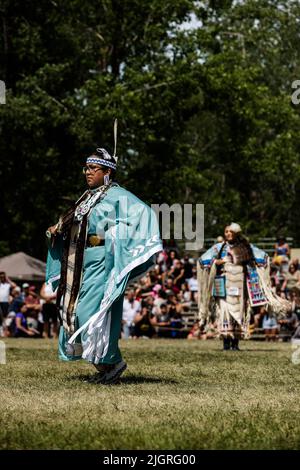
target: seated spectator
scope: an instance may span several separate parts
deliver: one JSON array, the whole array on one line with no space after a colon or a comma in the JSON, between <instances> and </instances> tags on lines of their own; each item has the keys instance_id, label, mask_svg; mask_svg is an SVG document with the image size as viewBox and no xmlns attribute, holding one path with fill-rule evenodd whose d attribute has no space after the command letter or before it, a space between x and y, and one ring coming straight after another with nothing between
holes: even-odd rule
<instances>
[{"instance_id":1,"label":"seated spectator","mask_svg":"<svg viewBox=\"0 0 300 470\"><path fill-rule=\"evenodd\" d=\"M278 265L272 264L271 263L270 270L270 276L272 288L272 289L275 294L277 286L280 286L280 282L281 278L280 273L280 268Z\"/></svg>"},{"instance_id":2,"label":"seated spectator","mask_svg":"<svg viewBox=\"0 0 300 470\"><path fill-rule=\"evenodd\" d=\"M288 293L287 292L292 290L298 290L300 293L300 271L296 270L296 269L294 264L290 264L288 271L284 276L284 281L281 288L282 292Z\"/></svg>"},{"instance_id":3,"label":"seated spectator","mask_svg":"<svg viewBox=\"0 0 300 470\"><path fill-rule=\"evenodd\" d=\"M288 263L287 265L287 269L285 268L286 264L283 260L283 256L277 256L272 262L271 267L272 271L276 271L275 277L273 273L273 275L275 278L276 284L276 288L281 285L284 280L285 273L288 271Z\"/></svg>"},{"instance_id":4,"label":"seated spectator","mask_svg":"<svg viewBox=\"0 0 300 470\"><path fill-rule=\"evenodd\" d=\"M138 287L136 291L136 299L139 300L144 297L149 295L151 293L153 286L151 279L153 279L148 274L147 272L147 275L142 277L139 281L139 283Z\"/></svg>"},{"instance_id":5,"label":"seated spectator","mask_svg":"<svg viewBox=\"0 0 300 470\"><path fill-rule=\"evenodd\" d=\"M290 248L287 242L286 241L285 237L279 237L276 244L275 243L274 252L274 257L281 256L290 258Z\"/></svg>"},{"instance_id":6,"label":"seated spectator","mask_svg":"<svg viewBox=\"0 0 300 470\"><path fill-rule=\"evenodd\" d=\"M37 311L31 309L27 311L27 315L26 316L28 328L39 332L40 337L42 337L43 333L43 328L44 326L43 322L39 321L41 320L40 313Z\"/></svg>"},{"instance_id":7,"label":"seated spectator","mask_svg":"<svg viewBox=\"0 0 300 470\"><path fill-rule=\"evenodd\" d=\"M205 325L204 330L201 335L200 339L205 340L213 339L217 337L218 335L218 333L217 322L209 322L209 323Z\"/></svg>"},{"instance_id":8,"label":"seated spectator","mask_svg":"<svg viewBox=\"0 0 300 470\"><path fill-rule=\"evenodd\" d=\"M192 278L189 279L187 283L190 291L191 293L191 298L193 302L197 302L198 300L198 285L197 276L197 272L196 268L193 268L193 274Z\"/></svg>"},{"instance_id":9,"label":"seated spectator","mask_svg":"<svg viewBox=\"0 0 300 470\"><path fill-rule=\"evenodd\" d=\"M7 337L12 337L14 336L15 328L15 318L16 314L15 311L10 311L4 321L4 325L5 335ZM17 310L18 312L20 309L22 304L20 304Z\"/></svg>"},{"instance_id":10,"label":"seated spectator","mask_svg":"<svg viewBox=\"0 0 300 470\"><path fill-rule=\"evenodd\" d=\"M199 321L196 321L192 327L187 337L187 339L192 340L196 339L200 339L201 335L201 330L199 325Z\"/></svg>"},{"instance_id":11,"label":"seated spectator","mask_svg":"<svg viewBox=\"0 0 300 470\"><path fill-rule=\"evenodd\" d=\"M170 316L168 310L167 304L165 303L160 305L160 313L156 316L155 321L156 319L155 324L158 328L158 337L170 337L170 329L169 331L170 325Z\"/></svg>"},{"instance_id":12,"label":"seated spectator","mask_svg":"<svg viewBox=\"0 0 300 470\"><path fill-rule=\"evenodd\" d=\"M41 310L41 306L40 299L36 292L36 287L34 286L30 286L28 289L28 296L27 294L24 300L25 303L28 308L34 310L39 311Z\"/></svg>"},{"instance_id":13,"label":"seated spectator","mask_svg":"<svg viewBox=\"0 0 300 470\"><path fill-rule=\"evenodd\" d=\"M176 315L177 313L180 314L182 313L182 304L178 301L177 297L173 292L169 292L168 294L167 292L167 301L168 311L170 316Z\"/></svg>"},{"instance_id":14,"label":"seated spectator","mask_svg":"<svg viewBox=\"0 0 300 470\"><path fill-rule=\"evenodd\" d=\"M134 319L134 330L133 334L134 338L138 338L142 337L151 338L155 335L155 332L154 325L156 325L156 321L150 310L147 306L143 306L141 311L137 313Z\"/></svg>"},{"instance_id":15,"label":"seated spectator","mask_svg":"<svg viewBox=\"0 0 300 470\"><path fill-rule=\"evenodd\" d=\"M175 286L172 278L167 278L166 282L165 283L165 291L171 291L176 294L178 293L180 289L176 286Z\"/></svg>"},{"instance_id":16,"label":"seated spectator","mask_svg":"<svg viewBox=\"0 0 300 470\"><path fill-rule=\"evenodd\" d=\"M193 276L193 265L189 260L189 256L185 254L183 262L184 274L184 278L185 282Z\"/></svg>"},{"instance_id":17,"label":"seated spectator","mask_svg":"<svg viewBox=\"0 0 300 470\"><path fill-rule=\"evenodd\" d=\"M154 297L152 295L148 295L145 299L142 300L142 308L145 307L149 310L150 314L153 315L154 313Z\"/></svg>"},{"instance_id":18,"label":"seated spectator","mask_svg":"<svg viewBox=\"0 0 300 470\"><path fill-rule=\"evenodd\" d=\"M266 306L257 306L259 307L254 307L254 328L262 328L263 319L266 314L267 316L267 311L265 307Z\"/></svg>"},{"instance_id":19,"label":"seated spectator","mask_svg":"<svg viewBox=\"0 0 300 470\"><path fill-rule=\"evenodd\" d=\"M184 269L183 265L180 260L174 260L173 266L171 268L168 273L169 277L171 277L173 280L173 286L176 286L179 292L182 282L185 280L184 275Z\"/></svg>"},{"instance_id":20,"label":"seated spectator","mask_svg":"<svg viewBox=\"0 0 300 470\"><path fill-rule=\"evenodd\" d=\"M123 315L122 319L123 329L123 339L127 339L133 336L135 324L134 326L134 319L137 313L141 311L141 303L135 299L135 290L130 290L125 296L123 304Z\"/></svg>"},{"instance_id":21,"label":"seated spectator","mask_svg":"<svg viewBox=\"0 0 300 470\"><path fill-rule=\"evenodd\" d=\"M161 304L166 303L167 296L164 290L163 289L160 289L159 293L158 291L158 297L154 300L153 311L154 315L156 315L160 313L160 308Z\"/></svg>"},{"instance_id":22,"label":"seated spectator","mask_svg":"<svg viewBox=\"0 0 300 470\"><path fill-rule=\"evenodd\" d=\"M290 255L290 248L287 242L286 241L285 237L279 237L276 244L275 243L274 252L274 261L277 257L277 259L281 258L280 263L282 272L286 272L288 270L288 266Z\"/></svg>"},{"instance_id":23,"label":"seated spectator","mask_svg":"<svg viewBox=\"0 0 300 470\"><path fill-rule=\"evenodd\" d=\"M290 292L290 299L292 306L292 312L297 315L298 321L300 321L300 296L298 292L293 290Z\"/></svg>"},{"instance_id":24,"label":"seated spectator","mask_svg":"<svg viewBox=\"0 0 300 470\"><path fill-rule=\"evenodd\" d=\"M218 335L217 323L215 322L209 322L209 323L205 325L204 329L201 329L199 325L199 321L195 322L187 338L190 339L200 339L204 340L213 339L217 337Z\"/></svg>"},{"instance_id":25,"label":"seated spectator","mask_svg":"<svg viewBox=\"0 0 300 470\"><path fill-rule=\"evenodd\" d=\"M178 306L179 304L178 311L181 312L188 312L191 306L191 302L184 299L184 293L182 290L177 294L176 298L177 296ZM189 291L185 292L188 293L189 293Z\"/></svg>"},{"instance_id":26,"label":"seated spectator","mask_svg":"<svg viewBox=\"0 0 300 470\"><path fill-rule=\"evenodd\" d=\"M170 250L168 254L168 256L166 262L167 270L169 271L172 267L174 263L174 262L179 260L177 254L175 250Z\"/></svg>"},{"instance_id":27,"label":"seated spectator","mask_svg":"<svg viewBox=\"0 0 300 470\"><path fill-rule=\"evenodd\" d=\"M151 290L151 294L155 300L156 299L159 297L159 292L162 288L162 285L158 283L156 283L153 287L152 292Z\"/></svg>"},{"instance_id":28,"label":"seated spectator","mask_svg":"<svg viewBox=\"0 0 300 470\"><path fill-rule=\"evenodd\" d=\"M165 250L163 250L158 254L157 259L156 261L159 269L159 273L162 273L166 271L167 270L167 266L166 264L168 257L168 256Z\"/></svg>"},{"instance_id":29,"label":"seated spectator","mask_svg":"<svg viewBox=\"0 0 300 470\"><path fill-rule=\"evenodd\" d=\"M263 328L265 333L265 337L266 341L276 341L278 340L278 336L277 336L279 328L276 318L273 314L269 313L265 310L262 325Z\"/></svg>"},{"instance_id":30,"label":"seated spectator","mask_svg":"<svg viewBox=\"0 0 300 470\"><path fill-rule=\"evenodd\" d=\"M28 309L26 305L22 304L19 311L16 313L14 321L14 337L18 338L19 337L27 338L31 337L36 338L40 337L40 332L36 329L28 326L27 321L27 313Z\"/></svg>"},{"instance_id":31,"label":"seated spectator","mask_svg":"<svg viewBox=\"0 0 300 470\"><path fill-rule=\"evenodd\" d=\"M175 308L170 316L170 328L171 328L170 332L170 336L173 338L182 338L182 332L181 330L184 326L182 318L181 313L177 312Z\"/></svg>"},{"instance_id":32,"label":"seated spectator","mask_svg":"<svg viewBox=\"0 0 300 470\"><path fill-rule=\"evenodd\" d=\"M143 281L143 285L140 289L137 295L141 298L145 298L147 296L152 295L153 288L156 282L156 278L153 272L149 272L144 276Z\"/></svg>"},{"instance_id":33,"label":"seated spectator","mask_svg":"<svg viewBox=\"0 0 300 470\"><path fill-rule=\"evenodd\" d=\"M12 291L11 299L9 307L9 312L18 312L20 309L21 304L25 303L24 302L21 292L21 288L18 286L16 286Z\"/></svg>"},{"instance_id":34,"label":"seated spectator","mask_svg":"<svg viewBox=\"0 0 300 470\"><path fill-rule=\"evenodd\" d=\"M191 303L192 297L191 292L187 283L188 282L186 282L181 285L181 292L182 302L187 303L189 306Z\"/></svg>"},{"instance_id":35,"label":"seated spectator","mask_svg":"<svg viewBox=\"0 0 300 470\"><path fill-rule=\"evenodd\" d=\"M294 265L296 270L300 270L300 265L299 260L300 259L296 258L292 260L291 263L292 264Z\"/></svg>"},{"instance_id":36,"label":"seated spectator","mask_svg":"<svg viewBox=\"0 0 300 470\"><path fill-rule=\"evenodd\" d=\"M281 328L281 332L286 333L293 335L295 332L299 323L297 315L291 311L287 312L287 313L283 319L278 320L279 325L280 323Z\"/></svg>"}]
</instances>

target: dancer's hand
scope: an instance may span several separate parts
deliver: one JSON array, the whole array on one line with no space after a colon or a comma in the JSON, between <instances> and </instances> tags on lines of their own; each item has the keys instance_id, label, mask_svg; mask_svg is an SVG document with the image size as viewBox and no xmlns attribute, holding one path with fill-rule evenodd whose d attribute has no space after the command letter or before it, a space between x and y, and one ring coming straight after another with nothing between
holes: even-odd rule
<instances>
[{"instance_id":1,"label":"dancer's hand","mask_svg":"<svg viewBox=\"0 0 300 470\"><path fill-rule=\"evenodd\" d=\"M55 236L57 232L57 224L52 226L51 226L47 229L48 233L49 231L51 235Z\"/></svg>"},{"instance_id":2,"label":"dancer's hand","mask_svg":"<svg viewBox=\"0 0 300 470\"><path fill-rule=\"evenodd\" d=\"M46 237L50 239L52 239L52 243L54 242L54 238L57 234L58 230L58 224L51 226L47 229L46 233Z\"/></svg>"}]
</instances>

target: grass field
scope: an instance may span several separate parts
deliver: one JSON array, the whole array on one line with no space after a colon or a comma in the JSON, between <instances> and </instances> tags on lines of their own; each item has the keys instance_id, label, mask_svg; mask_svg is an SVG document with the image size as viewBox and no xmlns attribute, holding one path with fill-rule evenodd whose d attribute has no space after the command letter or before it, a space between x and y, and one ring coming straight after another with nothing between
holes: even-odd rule
<instances>
[{"instance_id":1,"label":"grass field","mask_svg":"<svg viewBox=\"0 0 300 470\"><path fill-rule=\"evenodd\" d=\"M0 449L281 449L300 449L300 365L294 365L291 360L292 346L286 343L272 344L253 342L242 342L242 352L222 352L220 341L204 342L181 340L157 340L121 341L121 347L128 366L121 385L112 386L94 385L82 382L83 377L94 372L92 367L82 361L75 363L62 363L57 360L56 342L52 340L35 340L7 339L7 365L0 365Z\"/></svg>"}]
</instances>

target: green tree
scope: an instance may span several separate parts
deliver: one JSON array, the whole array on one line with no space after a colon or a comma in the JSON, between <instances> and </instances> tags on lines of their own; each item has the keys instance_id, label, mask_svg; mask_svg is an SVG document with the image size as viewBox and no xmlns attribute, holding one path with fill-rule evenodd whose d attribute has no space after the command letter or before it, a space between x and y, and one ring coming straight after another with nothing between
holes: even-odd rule
<instances>
[{"instance_id":1,"label":"green tree","mask_svg":"<svg viewBox=\"0 0 300 470\"><path fill-rule=\"evenodd\" d=\"M119 182L149 203L205 203L205 236L216 236L227 221L238 220L251 236L274 235L281 232L299 239L299 140L300 134L299 107L291 105L292 81L300 78L299 61L300 46L298 22L300 7L296 0L205 1L181 0L107 0L88 2L81 0L1 0L0 46L1 52L0 79L6 80L7 104L0 107L0 172L1 220L0 255L21 249L41 257L45 257L44 231L85 187L80 173L85 157L98 145L112 148L112 125L115 115L119 120ZM199 21L199 28L182 28L191 16Z\"/></svg>"}]
</instances>

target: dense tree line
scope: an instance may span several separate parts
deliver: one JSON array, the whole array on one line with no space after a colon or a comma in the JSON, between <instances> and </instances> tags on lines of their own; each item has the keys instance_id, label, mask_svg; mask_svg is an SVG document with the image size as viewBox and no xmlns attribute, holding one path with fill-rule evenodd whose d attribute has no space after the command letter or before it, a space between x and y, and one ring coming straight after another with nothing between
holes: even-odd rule
<instances>
[{"instance_id":1,"label":"dense tree line","mask_svg":"<svg viewBox=\"0 0 300 470\"><path fill-rule=\"evenodd\" d=\"M295 0L196 1L190 0L49 0L0 0L0 79L6 81L6 105L0 105L0 175L0 215L1 219L0 256L19 250L44 258L46 250L44 231L84 188L84 179L80 176L85 157L97 146L112 147L112 123L115 116L119 119L119 159L118 181L149 203L205 203L205 233L206 237L218 235L225 223L235 220L242 224L250 236L290 235L299 241L300 163L300 106L291 104L292 82L300 77L300 3Z\"/></svg>"}]
</instances>

